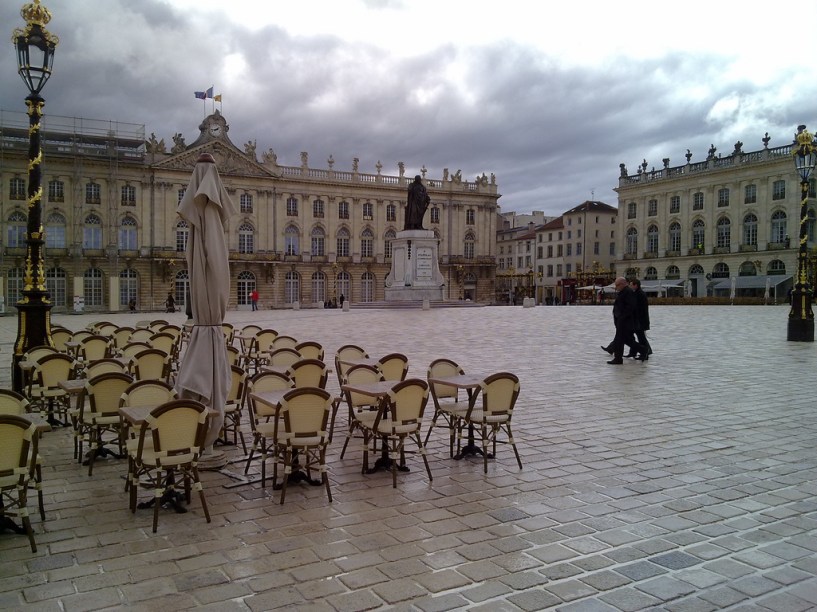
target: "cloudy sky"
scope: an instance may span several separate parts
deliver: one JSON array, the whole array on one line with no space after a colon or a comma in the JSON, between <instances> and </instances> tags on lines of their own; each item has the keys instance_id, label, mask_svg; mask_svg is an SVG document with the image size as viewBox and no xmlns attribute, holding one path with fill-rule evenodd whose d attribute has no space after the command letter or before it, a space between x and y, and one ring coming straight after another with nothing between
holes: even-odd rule
<instances>
[{"instance_id":1,"label":"cloudy sky","mask_svg":"<svg viewBox=\"0 0 817 612\"><path fill-rule=\"evenodd\" d=\"M591 197L617 206L616 186L622 161L632 173L643 159L656 168L669 156L671 165L682 165L687 147L700 162L712 143L726 156L740 139L746 152L762 148L761 138L768 131L772 146L789 143L799 122L817 129L817 35L817 3L720 2L630 3L599 1L546 3L533 0L300 0L42 0L54 16L47 28L60 37L53 75L43 91L47 114L138 123L167 142L180 131L189 143L197 137L199 123L213 103L196 100L192 92L214 86L236 146L255 139L259 153L272 147L283 165L300 165L300 151L309 152L310 167L324 168L331 153L337 170L350 170L354 156L360 159L360 171L374 173L379 160L385 174L397 175L400 160L412 176L425 164L430 179L461 169L465 179L495 172L504 211L560 213ZM0 48L0 110L24 112L25 87L17 75L13 45L9 41ZM23 24L18 11L24 2L9 0L0 5L0 21L9 31Z\"/></svg>"}]
</instances>

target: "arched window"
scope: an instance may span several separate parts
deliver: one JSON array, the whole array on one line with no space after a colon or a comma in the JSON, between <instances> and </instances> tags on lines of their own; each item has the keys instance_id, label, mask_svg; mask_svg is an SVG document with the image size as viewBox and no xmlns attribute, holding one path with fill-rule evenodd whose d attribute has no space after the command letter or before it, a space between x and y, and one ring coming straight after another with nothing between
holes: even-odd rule
<instances>
[{"instance_id":1,"label":"arched window","mask_svg":"<svg viewBox=\"0 0 817 612\"><path fill-rule=\"evenodd\" d=\"M325 255L325 233L322 227L316 225L311 232L311 255L321 257Z\"/></svg>"},{"instance_id":2,"label":"arched window","mask_svg":"<svg viewBox=\"0 0 817 612\"><path fill-rule=\"evenodd\" d=\"M119 295L119 303L120 307L127 306L132 298L138 305L138 274L134 269L128 268L120 272L119 277L120 286Z\"/></svg>"},{"instance_id":3,"label":"arched window","mask_svg":"<svg viewBox=\"0 0 817 612\"><path fill-rule=\"evenodd\" d=\"M669 250L675 252L680 252L681 248L681 225L677 222L672 222L669 227Z\"/></svg>"},{"instance_id":4,"label":"arched window","mask_svg":"<svg viewBox=\"0 0 817 612\"><path fill-rule=\"evenodd\" d=\"M767 266L767 275L784 275L786 272L785 264L780 260L772 260Z\"/></svg>"},{"instance_id":5,"label":"arched window","mask_svg":"<svg viewBox=\"0 0 817 612\"><path fill-rule=\"evenodd\" d=\"M716 222L717 242L717 248L728 249L731 247L731 220L727 217L722 217Z\"/></svg>"},{"instance_id":6,"label":"arched window","mask_svg":"<svg viewBox=\"0 0 817 612\"><path fill-rule=\"evenodd\" d=\"M697 218L692 225L692 248L698 249L702 254L705 247L705 224L703 220Z\"/></svg>"},{"instance_id":7,"label":"arched window","mask_svg":"<svg viewBox=\"0 0 817 612\"><path fill-rule=\"evenodd\" d=\"M347 228L343 227L337 231L336 238L336 253L338 257L350 257L350 233Z\"/></svg>"},{"instance_id":8,"label":"arched window","mask_svg":"<svg viewBox=\"0 0 817 612\"><path fill-rule=\"evenodd\" d=\"M738 272L738 276L753 276L757 275L757 271L756 267L754 263L750 261L744 261L740 266Z\"/></svg>"},{"instance_id":9,"label":"arched window","mask_svg":"<svg viewBox=\"0 0 817 612\"><path fill-rule=\"evenodd\" d=\"M626 235L626 247L625 254L632 255L636 255L637 253L638 232L636 228L632 227L627 230Z\"/></svg>"},{"instance_id":10,"label":"arched window","mask_svg":"<svg viewBox=\"0 0 817 612\"><path fill-rule=\"evenodd\" d=\"M238 252L245 254L254 253L254 228L250 223L244 222L238 226Z\"/></svg>"},{"instance_id":11,"label":"arched window","mask_svg":"<svg viewBox=\"0 0 817 612\"><path fill-rule=\"evenodd\" d=\"M285 231L285 255L291 256L295 256L299 254L299 231L297 227L293 225L288 225Z\"/></svg>"},{"instance_id":12,"label":"arched window","mask_svg":"<svg viewBox=\"0 0 817 612\"><path fill-rule=\"evenodd\" d=\"M67 304L67 276L65 270L61 268L49 268L45 274L45 285L50 297L53 306L58 307L65 307Z\"/></svg>"},{"instance_id":13,"label":"arched window","mask_svg":"<svg viewBox=\"0 0 817 612\"><path fill-rule=\"evenodd\" d=\"M294 271L288 271L285 277L285 303L290 304L296 302L300 302L300 275Z\"/></svg>"},{"instance_id":14,"label":"arched window","mask_svg":"<svg viewBox=\"0 0 817 612\"><path fill-rule=\"evenodd\" d=\"M337 294L338 300L342 294L346 300L351 301L351 276L347 271L338 272L337 279Z\"/></svg>"},{"instance_id":15,"label":"arched window","mask_svg":"<svg viewBox=\"0 0 817 612\"><path fill-rule=\"evenodd\" d=\"M744 215L743 222L743 245L757 246L758 221L756 215L752 213Z\"/></svg>"},{"instance_id":16,"label":"arched window","mask_svg":"<svg viewBox=\"0 0 817 612\"><path fill-rule=\"evenodd\" d=\"M365 272L361 278L361 302L374 302L374 285L375 279L374 274L370 272Z\"/></svg>"},{"instance_id":17,"label":"arched window","mask_svg":"<svg viewBox=\"0 0 817 612\"><path fill-rule=\"evenodd\" d=\"M703 267L699 264L694 264L690 267L689 272L689 276L700 276L704 275L704 271Z\"/></svg>"},{"instance_id":18,"label":"arched window","mask_svg":"<svg viewBox=\"0 0 817 612\"><path fill-rule=\"evenodd\" d=\"M174 296L176 307L183 312L186 310L187 298L190 286L189 275L188 271L185 269L176 273L174 281Z\"/></svg>"},{"instance_id":19,"label":"arched window","mask_svg":"<svg viewBox=\"0 0 817 612\"><path fill-rule=\"evenodd\" d=\"M62 249L66 248L66 220L63 214L53 212L47 217L45 228L45 244L46 248Z\"/></svg>"},{"instance_id":20,"label":"arched window","mask_svg":"<svg viewBox=\"0 0 817 612\"><path fill-rule=\"evenodd\" d=\"M657 254L659 246L659 231L657 225L650 225L647 230L647 240L646 251L649 253L653 253Z\"/></svg>"},{"instance_id":21,"label":"arched window","mask_svg":"<svg viewBox=\"0 0 817 612\"><path fill-rule=\"evenodd\" d=\"M666 279L680 279L680 270L678 266L674 265L669 265L666 271Z\"/></svg>"},{"instance_id":22,"label":"arched window","mask_svg":"<svg viewBox=\"0 0 817 612\"><path fill-rule=\"evenodd\" d=\"M103 240L102 233L102 222L100 217L95 214L88 214L84 220L83 235L83 248L88 249L102 249ZM90 305L86 296L85 305Z\"/></svg>"},{"instance_id":23,"label":"arched window","mask_svg":"<svg viewBox=\"0 0 817 612\"><path fill-rule=\"evenodd\" d=\"M247 305L251 304L251 293L256 287L256 278L254 274L248 270L244 270L237 275L237 305Z\"/></svg>"},{"instance_id":24,"label":"arched window","mask_svg":"<svg viewBox=\"0 0 817 612\"><path fill-rule=\"evenodd\" d=\"M137 222L132 216L126 216L122 218L119 230L119 250L135 250L138 248L137 237Z\"/></svg>"},{"instance_id":25,"label":"arched window","mask_svg":"<svg viewBox=\"0 0 817 612\"><path fill-rule=\"evenodd\" d=\"M101 270L97 268L90 268L84 274L84 298L86 307L103 307L103 274Z\"/></svg>"},{"instance_id":26,"label":"arched window","mask_svg":"<svg viewBox=\"0 0 817 612\"><path fill-rule=\"evenodd\" d=\"M188 223L184 220L179 220L176 225L176 252L182 252L186 251L189 235L189 228Z\"/></svg>"},{"instance_id":27,"label":"arched window","mask_svg":"<svg viewBox=\"0 0 817 612\"><path fill-rule=\"evenodd\" d=\"M312 298L313 302L326 302L326 275L321 271L317 271L312 274L311 280L312 286Z\"/></svg>"},{"instance_id":28,"label":"arched window","mask_svg":"<svg viewBox=\"0 0 817 612\"><path fill-rule=\"evenodd\" d=\"M16 267L8 270L6 290L7 302L7 307L16 305L22 298L22 291L24 287L24 269L21 267ZM53 293L52 295L52 304L53 302Z\"/></svg>"},{"instance_id":29,"label":"arched window","mask_svg":"<svg viewBox=\"0 0 817 612\"><path fill-rule=\"evenodd\" d=\"M391 230L387 230L384 236L384 253L386 259L391 259L393 251L392 250L392 241L396 238L396 234L394 230L390 229Z\"/></svg>"},{"instance_id":30,"label":"arched window","mask_svg":"<svg viewBox=\"0 0 817 612\"><path fill-rule=\"evenodd\" d=\"M373 257L373 240L374 236L372 232L369 228L365 228L361 234L361 256L370 258Z\"/></svg>"},{"instance_id":31,"label":"arched window","mask_svg":"<svg viewBox=\"0 0 817 612\"><path fill-rule=\"evenodd\" d=\"M656 280L658 277L657 268L650 266L646 268L644 279L647 280Z\"/></svg>"},{"instance_id":32,"label":"arched window","mask_svg":"<svg viewBox=\"0 0 817 612\"><path fill-rule=\"evenodd\" d=\"M716 263L713 269L712 276L714 278L729 278L730 275L729 270L729 266L722 262L718 262L720 263Z\"/></svg>"},{"instance_id":33,"label":"arched window","mask_svg":"<svg viewBox=\"0 0 817 612\"><path fill-rule=\"evenodd\" d=\"M26 228L27 220L26 215L19 211L14 211L9 215L7 225L7 237L6 246L13 248L25 247L26 241Z\"/></svg>"},{"instance_id":34,"label":"arched window","mask_svg":"<svg viewBox=\"0 0 817 612\"><path fill-rule=\"evenodd\" d=\"M787 232L787 219L785 211L779 210L772 214L771 219L771 242L780 244L785 243Z\"/></svg>"},{"instance_id":35,"label":"arched window","mask_svg":"<svg viewBox=\"0 0 817 612\"><path fill-rule=\"evenodd\" d=\"M469 230L465 235L464 244L463 254L466 259L473 259L475 255L475 238L474 233Z\"/></svg>"}]
</instances>

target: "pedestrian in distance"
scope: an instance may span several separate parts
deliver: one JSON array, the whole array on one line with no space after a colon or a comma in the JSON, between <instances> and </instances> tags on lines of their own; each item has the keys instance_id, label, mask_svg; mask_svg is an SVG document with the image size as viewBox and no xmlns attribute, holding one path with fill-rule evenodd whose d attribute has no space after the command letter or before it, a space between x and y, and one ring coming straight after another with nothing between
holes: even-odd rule
<instances>
[{"instance_id":1,"label":"pedestrian in distance","mask_svg":"<svg viewBox=\"0 0 817 612\"><path fill-rule=\"evenodd\" d=\"M629 284L636 297L636 322L635 335L638 343L646 348L645 361L652 352L653 352L646 336L646 331L650 330L649 308L648 299L641 287L641 283L639 279L632 279ZM634 358L638 356L635 347L631 345L629 353L625 357Z\"/></svg>"},{"instance_id":2,"label":"pedestrian in distance","mask_svg":"<svg viewBox=\"0 0 817 612\"><path fill-rule=\"evenodd\" d=\"M608 364L614 365L623 364L623 357L624 345L632 343L637 354L636 358L645 362L647 355L646 348L635 342L633 336L637 325L636 320L636 313L637 305L635 293L630 287L625 277L618 277L615 281L615 288L617 292L613 307L613 317L616 331L612 346L613 358Z\"/></svg>"}]
</instances>

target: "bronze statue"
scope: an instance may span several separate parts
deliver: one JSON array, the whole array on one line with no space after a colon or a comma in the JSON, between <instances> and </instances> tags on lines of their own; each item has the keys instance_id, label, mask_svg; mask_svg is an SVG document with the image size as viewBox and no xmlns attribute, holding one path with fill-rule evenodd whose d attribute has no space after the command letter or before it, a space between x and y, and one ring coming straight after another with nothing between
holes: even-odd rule
<instances>
[{"instance_id":1,"label":"bronze statue","mask_svg":"<svg viewBox=\"0 0 817 612\"><path fill-rule=\"evenodd\" d=\"M430 198L425 187L422 183L421 176L416 175L413 183L409 186L408 191L407 204L405 218L404 230L423 230L423 218L430 202Z\"/></svg>"}]
</instances>

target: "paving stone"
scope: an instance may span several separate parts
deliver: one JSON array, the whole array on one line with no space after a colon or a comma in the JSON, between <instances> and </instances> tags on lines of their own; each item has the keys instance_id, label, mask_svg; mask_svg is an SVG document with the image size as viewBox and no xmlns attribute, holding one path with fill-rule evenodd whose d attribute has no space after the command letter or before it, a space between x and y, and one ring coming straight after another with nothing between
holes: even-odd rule
<instances>
[{"instance_id":1,"label":"paving stone","mask_svg":"<svg viewBox=\"0 0 817 612\"><path fill-rule=\"evenodd\" d=\"M652 596L665 601L669 601L695 592L695 587L690 584L674 578L670 576L661 576L650 580L639 582L634 586L638 589L647 593Z\"/></svg>"},{"instance_id":2,"label":"paving stone","mask_svg":"<svg viewBox=\"0 0 817 612\"><path fill-rule=\"evenodd\" d=\"M698 558L680 551L676 551L661 555L657 555L649 558L649 561L667 568L675 570L690 567L698 564L701 562Z\"/></svg>"},{"instance_id":3,"label":"paving stone","mask_svg":"<svg viewBox=\"0 0 817 612\"><path fill-rule=\"evenodd\" d=\"M757 604L775 612L803 612L814 609L814 604L810 602L801 599L789 593L777 593L768 597L758 599Z\"/></svg>"},{"instance_id":4,"label":"paving stone","mask_svg":"<svg viewBox=\"0 0 817 612\"><path fill-rule=\"evenodd\" d=\"M655 606L661 604L661 600L641 591L625 586L625 587L600 595L599 599L625 612L631 612Z\"/></svg>"},{"instance_id":5,"label":"paving stone","mask_svg":"<svg viewBox=\"0 0 817 612\"><path fill-rule=\"evenodd\" d=\"M607 591L622 586L631 582L630 579L618 573L611 571L602 571L580 577L580 580L598 591Z\"/></svg>"},{"instance_id":6,"label":"paving stone","mask_svg":"<svg viewBox=\"0 0 817 612\"><path fill-rule=\"evenodd\" d=\"M526 591L508 596L508 601L513 604L526 611L531 611L548 609L561 603L560 599L548 592L541 589L530 589Z\"/></svg>"},{"instance_id":7,"label":"paving stone","mask_svg":"<svg viewBox=\"0 0 817 612\"><path fill-rule=\"evenodd\" d=\"M666 573L667 569L646 561L640 561L633 563L613 568L615 571L634 581L638 581L643 580Z\"/></svg>"}]
</instances>

